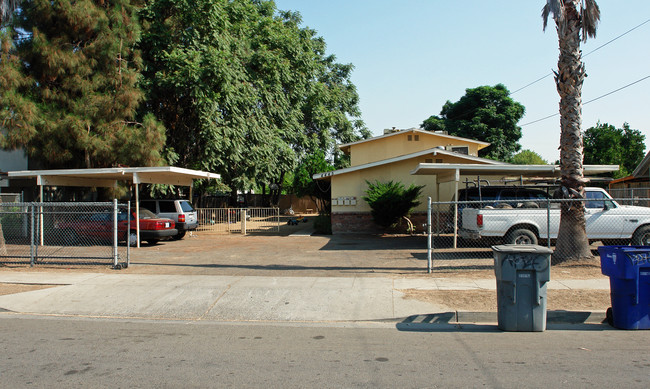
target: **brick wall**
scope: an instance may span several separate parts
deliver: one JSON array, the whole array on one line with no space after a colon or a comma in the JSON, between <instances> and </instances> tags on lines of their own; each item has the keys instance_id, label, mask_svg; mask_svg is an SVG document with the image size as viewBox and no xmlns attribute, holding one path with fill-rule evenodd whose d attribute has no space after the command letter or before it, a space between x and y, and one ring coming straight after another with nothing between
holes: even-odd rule
<instances>
[{"instance_id":1,"label":"brick wall","mask_svg":"<svg viewBox=\"0 0 650 389\"><path fill-rule=\"evenodd\" d=\"M331 214L332 230L332 234L363 233L402 233L406 232L407 223L404 221L398 229L385 230L374 222L370 212L335 212ZM426 228L422 226L426 223L427 218L426 213L413 213L410 218L415 228L418 233L424 232Z\"/></svg>"}]
</instances>

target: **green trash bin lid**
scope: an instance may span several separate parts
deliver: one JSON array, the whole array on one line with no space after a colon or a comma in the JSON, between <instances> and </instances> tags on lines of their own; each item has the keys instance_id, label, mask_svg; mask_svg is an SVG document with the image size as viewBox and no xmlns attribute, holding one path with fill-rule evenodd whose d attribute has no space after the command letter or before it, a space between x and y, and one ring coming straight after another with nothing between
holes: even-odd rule
<instances>
[{"instance_id":1,"label":"green trash bin lid","mask_svg":"<svg viewBox=\"0 0 650 389\"><path fill-rule=\"evenodd\" d=\"M507 254L525 253L530 254L551 254L554 252L552 250L546 247L537 245L523 245L510 244L506 245L498 245L492 246L492 250L496 252Z\"/></svg>"}]
</instances>

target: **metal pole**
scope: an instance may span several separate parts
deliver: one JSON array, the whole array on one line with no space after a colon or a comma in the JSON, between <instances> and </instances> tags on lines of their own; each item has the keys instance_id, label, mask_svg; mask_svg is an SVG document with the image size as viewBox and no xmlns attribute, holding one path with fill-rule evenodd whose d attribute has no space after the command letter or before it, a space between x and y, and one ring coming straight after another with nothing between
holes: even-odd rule
<instances>
[{"instance_id":1,"label":"metal pole","mask_svg":"<svg viewBox=\"0 0 650 389\"><path fill-rule=\"evenodd\" d=\"M34 266L35 260L35 228L34 224L35 220L34 213L34 204L30 205L30 226L31 224L30 233L31 238L30 247L30 266Z\"/></svg>"},{"instance_id":2,"label":"metal pole","mask_svg":"<svg viewBox=\"0 0 650 389\"><path fill-rule=\"evenodd\" d=\"M453 248L457 248L458 226L458 205L459 199L457 198L458 196L458 179L456 179L455 184L455 197L456 197L454 205L454 233L453 244ZM479 183L479 188L480 188L480 181ZM479 193L480 193L480 189L479 189Z\"/></svg>"},{"instance_id":3,"label":"metal pole","mask_svg":"<svg viewBox=\"0 0 650 389\"><path fill-rule=\"evenodd\" d=\"M116 268L118 264L118 208L117 199L113 199L113 264Z\"/></svg>"},{"instance_id":4,"label":"metal pole","mask_svg":"<svg viewBox=\"0 0 650 389\"><path fill-rule=\"evenodd\" d=\"M427 253L428 273L432 273L432 230L431 226L432 222L432 206L431 197L428 197L427 225Z\"/></svg>"},{"instance_id":5,"label":"metal pole","mask_svg":"<svg viewBox=\"0 0 650 389\"><path fill-rule=\"evenodd\" d=\"M135 184L136 198L136 202L135 206L136 214L136 247L140 249L140 227L139 220L140 222L139 203L139 184L137 183ZM129 239L130 241L130 236Z\"/></svg>"},{"instance_id":6,"label":"metal pole","mask_svg":"<svg viewBox=\"0 0 650 389\"><path fill-rule=\"evenodd\" d=\"M547 246L550 250L551 243L550 224L550 198L547 197Z\"/></svg>"},{"instance_id":7,"label":"metal pole","mask_svg":"<svg viewBox=\"0 0 650 389\"><path fill-rule=\"evenodd\" d=\"M128 201L127 204L126 224L127 224L126 230L126 234L127 248L126 247L127 253L127 268L130 264L130 240L129 242L130 236L130 217L131 213L130 201Z\"/></svg>"},{"instance_id":8,"label":"metal pole","mask_svg":"<svg viewBox=\"0 0 650 389\"><path fill-rule=\"evenodd\" d=\"M280 221L279 208L275 208L276 216L276 231L280 232Z\"/></svg>"},{"instance_id":9,"label":"metal pole","mask_svg":"<svg viewBox=\"0 0 650 389\"><path fill-rule=\"evenodd\" d=\"M43 207L42 205L44 201L44 196L43 185L39 186L40 190L40 194L39 192L40 197L39 216L40 228L39 226L40 236L40 245L43 246L44 244L44 239L43 234L44 230L43 223L44 220L43 215Z\"/></svg>"}]
</instances>

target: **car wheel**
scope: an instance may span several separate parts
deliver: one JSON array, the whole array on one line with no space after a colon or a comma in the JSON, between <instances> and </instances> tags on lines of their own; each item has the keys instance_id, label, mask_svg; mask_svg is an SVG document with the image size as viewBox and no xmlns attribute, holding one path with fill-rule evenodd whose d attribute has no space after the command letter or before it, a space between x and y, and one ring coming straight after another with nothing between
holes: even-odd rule
<instances>
[{"instance_id":1,"label":"car wheel","mask_svg":"<svg viewBox=\"0 0 650 389\"><path fill-rule=\"evenodd\" d=\"M181 240L186 235L186 231L184 229L183 231L179 231L177 235L172 236L172 239L175 240Z\"/></svg>"},{"instance_id":2,"label":"car wheel","mask_svg":"<svg viewBox=\"0 0 650 389\"><path fill-rule=\"evenodd\" d=\"M538 240L536 235L531 231L527 229L517 229L508 233L505 240L506 244L511 244L524 245L522 244L536 245L538 244Z\"/></svg>"},{"instance_id":3,"label":"car wheel","mask_svg":"<svg viewBox=\"0 0 650 389\"><path fill-rule=\"evenodd\" d=\"M633 235L632 240L632 245L639 246L650 246L650 226L642 226L637 229Z\"/></svg>"}]
</instances>

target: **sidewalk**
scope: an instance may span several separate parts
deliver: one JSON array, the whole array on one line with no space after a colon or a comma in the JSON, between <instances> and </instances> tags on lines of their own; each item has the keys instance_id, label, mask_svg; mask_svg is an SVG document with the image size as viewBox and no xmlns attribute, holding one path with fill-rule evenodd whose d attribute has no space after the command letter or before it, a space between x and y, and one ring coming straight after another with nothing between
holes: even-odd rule
<instances>
[{"instance_id":1,"label":"sidewalk","mask_svg":"<svg viewBox=\"0 0 650 389\"><path fill-rule=\"evenodd\" d=\"M40 284L57 285L50 288L21 293L0 296L0 312L45 315L65 315L87 317L156 319L200 321L327 322L386 321L400 323L469 322L496 323L496 312L464 312L456 307L404 298L403 290L422 290L495 291L495 279L367 277L289 277L202 275L172 275L40 272L24 272L2 271L0 275L0 283ZM551 280L547 285L547 289L609 290L608 279L575 280ZM571 312L551 312L548 319L561 323L577 320ZM600 322L604 319L604 312L581 312L579 321Z\"/></svg>"}]
</instances>

